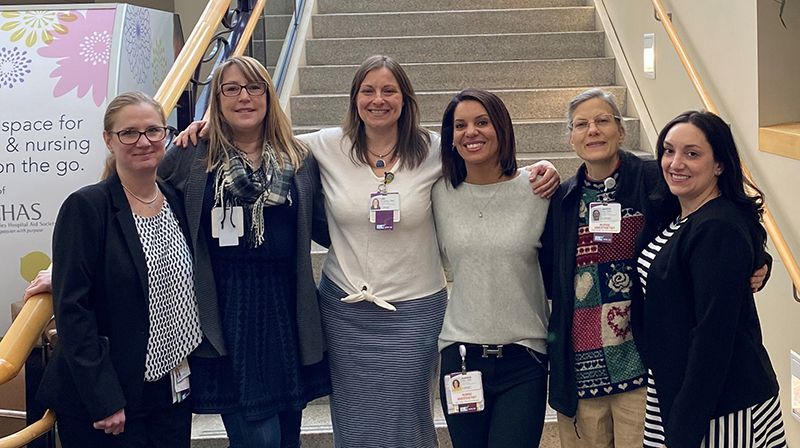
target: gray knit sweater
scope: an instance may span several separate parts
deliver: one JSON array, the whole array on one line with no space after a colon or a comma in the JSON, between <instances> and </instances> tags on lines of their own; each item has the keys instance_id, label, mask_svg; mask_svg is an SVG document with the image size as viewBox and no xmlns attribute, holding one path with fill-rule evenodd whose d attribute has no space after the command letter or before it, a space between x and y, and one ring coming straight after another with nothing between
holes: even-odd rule
<instances>
[{"instance_id":1,"label":"gray knit sweater","mask_svg":"<svg viewBox=\"0 0 800 448\"><path fill-rule=\"evenodd\" d=\"M445 269L453 272L453 281L443 326L439 339L439 350L457 342L484 344L520 344L545 354L549 311L537 253L541 246L540 237L544 229L549 202L534 195L527 177L524 173L510 180L488 185L475 185L463 183L455 189L443 178L434 185L432 195L438 241Z\"/></svg>"}]
</instances>

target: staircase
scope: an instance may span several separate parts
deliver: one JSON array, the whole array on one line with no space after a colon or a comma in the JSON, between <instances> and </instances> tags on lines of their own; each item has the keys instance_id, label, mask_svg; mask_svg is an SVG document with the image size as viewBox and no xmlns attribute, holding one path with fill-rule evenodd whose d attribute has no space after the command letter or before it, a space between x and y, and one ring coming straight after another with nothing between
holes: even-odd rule
<instances>
[{"instance_id":1,"label":"staircase","mask_svg":"<svg viewBox=\"0 0 800 448\"><path fill-rule=\"evenodd\" d=\"M291 22L292 16L294 12L294 0L269 0L266 4L262 17L254 30L253 36L251 41L253 53L253 57L260 60L267 69L271 76L274 75L274 70L282 49L287 30Z\"/></svg>"},{"instance_id":2,"label":"staircase","mask_svg":"<svg viewBox=\"0 0 800 448\"><path fill-rule=\"evenodd\" d=\"M431 130L440 131L442 112L454 94L467 87L488 89L496 93L506 104L513 119L520 167L545 158L555 164L563 178L571 177L581 163L567 143L565 111L570 98L589 88L599 87L613 92L623 115L627 115L626 88L615 81L615 58L605 56L605 31L595 29L595 10L583 0L331 0L316 0L317 13L312 18L312 37L306 41L306 65L299 69L299 93L291 98L291 117L296 133L305 133L340 124L348 107L348 94L352 78L361 62L372 54L386 54L403 65L417 93L423 124ZM302 441L305 448L332 447L332 435L326 398L311 404L304 414ZM217 416L196 416L193 428L193 448L227 447L222 423ZM255 56L261 55L258 45L268 45L267 65L272 70L281 48L274 43L284 35L267 30L267 39L254 40ZM553 410L549 409L541 446L549 448L560 447ZM625 116L623 122L627 136L623 148L636 151L639 140L639 120ZM442 448L451 446L437 397L435 420ZM281 14L291 14L291 0L272 0L269 4L290 3L284 9L273 5L267 20L279 23ZM317 246L311 253L317 281L325 250Z\"/></svg>"}]
</instances>

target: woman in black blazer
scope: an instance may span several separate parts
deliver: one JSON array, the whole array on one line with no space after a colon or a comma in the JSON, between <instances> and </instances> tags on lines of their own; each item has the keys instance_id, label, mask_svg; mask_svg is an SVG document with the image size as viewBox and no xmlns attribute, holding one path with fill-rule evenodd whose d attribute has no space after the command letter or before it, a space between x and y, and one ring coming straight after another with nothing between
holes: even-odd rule
<instances>
[{"instance_id":1,"label":"woman in black blazer","mask_svg":"<svg viewBox=\"0 0 800 448\"><path fill-rule=\"evenodd\" d=\"M109 103L104 120L104 140L110 152L103 180L72 193L62 205L54 228L52 284L59 340L43 378L37 398L56 413L58 431L63 447L190 447L191 412L181 378L188 375L185 358L202 340L194 288L192 254L187 241L188 230L181 199L171 187L156 181L156 170L165 153L166 123L160 104L138 91L120 95Z\"/></svg>"},{"instance_id":2,"label":"woman in black blazer","mask_svg":"<svg viewBox=\"0 0 800 448\"><path fill-rule=\"evenodd\" d=\"M678 448L715 444L719 447L782 447L785 443L776 376L764 346L749 279L755 267L762 263L767 234L760 223L764 200L759 190L743 177L739 156L729 126L713 113L691 111L678 116L663 129L657 141L658 160L671 194L678 198L681 214L663 226L663 232L644 248L638 261L638 269L645 296L643 354L650 372L644 446ZM745 184L755 192L752 197L745 192Z\"/></svg>"}]
</instances>

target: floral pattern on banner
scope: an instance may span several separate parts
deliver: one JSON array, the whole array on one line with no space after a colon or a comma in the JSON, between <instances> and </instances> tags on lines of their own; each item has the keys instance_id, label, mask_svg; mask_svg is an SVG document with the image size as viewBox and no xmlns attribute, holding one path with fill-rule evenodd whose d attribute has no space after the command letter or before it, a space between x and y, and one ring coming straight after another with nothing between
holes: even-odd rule
<instances>
[{"instance_id":1,"label":"floral pattern on banner","mask_svg":"<svg viewBox=\"0 0 800 448\"><path fill-rule=\"evenodd\" d=\"M66 23L75 21L78 18L73 14L56 11L5 11L0 16L5 19L9 19L0 26L0 30L13 32L10 37L11 42L16 42L24 40L25 45L30 48L34 47L40 39L44 44L51 44L55 34L64 35L68 33L68 29Z\"/></svg>"},{"instance_id":2,"label":"floral pattern on banner","mask_svg":"<svg viewBox=\"0 0 800 448\"><path fill-rule=\"evenodd\" d=\"M69 33L55 37L50 45L38 49L38 55L47 58L59 59L57 63L58 67L50 74L50 78L60 78L53 90L54 97L60 97L76 89L78 98L82 98L91 90L94 103L100 107L107 97L109 61L111 53L113 28L115 12L113 9L91 9L86 11L85 18L78 10L70 13L76 16Z\"/></svg>"},{"instance_id":3,"label":"floral pattern on banner","mask_svg":"<svg viewBox=\"0 0 800 448\"><path fill-rule=\"evenodd\" d=\"M123 35L130 70L138 84L144 84L147 79L151 65L151 42L150 15L148 10L144 8L132 5L128 5L125 20Z\"/></svg>"},{"instance_id":4,"label":"floral pattern on banner","mask_svg":"<svg viewBox=\"0 0 800 448\"><path fill-rule=\"evenodd\" d=\"M16 47L9 49L4 47L0 49L0 90L4 87L13 88L14 84L24 82L24 76L32 72L28 66L33 62L27 55L27 51L21 51Z\"/></svg>"},{"instance_id":5,"label":"floral pattern on banner","mask_svg":"<svg viewBox=\"0 0 800 448\"><path fill-rule=\"evenodd\" d=\"M159 89L167 75L168 71L168 62L165 55L166 53L161 39L156 39L154 48L153 49L153 57L152 61L153 73L152 83L156 90Z\"/></svg>"}]
</instances>

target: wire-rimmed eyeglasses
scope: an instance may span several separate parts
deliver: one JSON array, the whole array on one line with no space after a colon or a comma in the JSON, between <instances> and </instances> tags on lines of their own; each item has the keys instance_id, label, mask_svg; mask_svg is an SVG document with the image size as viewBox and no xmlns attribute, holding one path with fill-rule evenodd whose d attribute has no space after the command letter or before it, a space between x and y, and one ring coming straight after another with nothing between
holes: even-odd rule
<instances>
[{"instance_id":1,"label":"wire-rimmed eyeglasses","mask_svg":"<svg viewBox=\"0 0 800 448\"><path fill-rule=\"evenodd\" d=\"M572 132L580 134L587 132L591 123L594 123L598 129L608 129L617 125L622 118L611 114L603 114L598 116L593 120L578 119L569 124L569 128Z\"/></svg>"}]
</instances>

